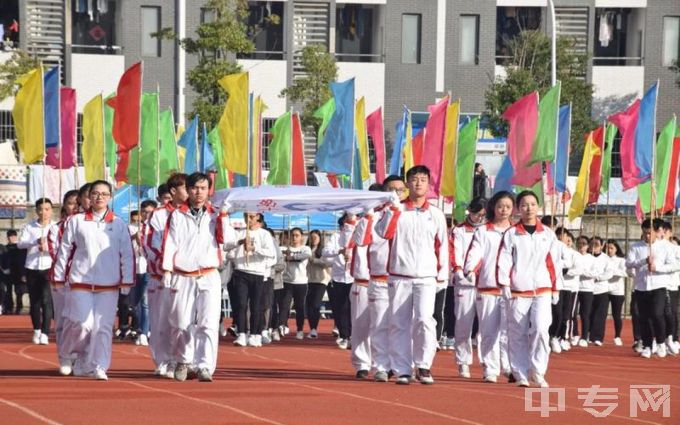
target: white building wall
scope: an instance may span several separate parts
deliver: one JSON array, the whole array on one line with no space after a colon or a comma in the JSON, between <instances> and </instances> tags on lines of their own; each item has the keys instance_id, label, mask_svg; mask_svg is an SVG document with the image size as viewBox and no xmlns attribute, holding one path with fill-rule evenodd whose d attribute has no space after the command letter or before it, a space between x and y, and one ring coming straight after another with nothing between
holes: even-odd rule
<instances>
[{"instance_id":1,"label":"white building wall","mask_svg":"<svg viewBox=\"0 0 680 425\"><path fill-rule=\"evenodd\" d=\"M547 4L547 0L497 0L497 6L510 6L531 7L545 7Z\"/></svg>"},{"instance_id":2,"label":"white building wall","mask_svg":"<svg viewBox=\"0 0 680 425\"><path fill-rule=\"evenodd\" d=\"M642 8L647 7L647 0L595 0L595 7L600 8L608 7L611 8Z\"/></svg>"},{"instance_id":3,"label":"white building wall","mask_svg":"<svg viewBox=\"0 0 680 425\"><path fill-rule=\"evenodd\" d=\"M287 62L283 60L248 60L245 59L237 61L245 71L249 72L249 78L250 90L255 96L260 95L265 103L268 107L263 113L263 117L270 118L277 117L283 114L286 110L286 99L278 96L282 90L287 87Z\"/></svg>"},{"instance_id":4,"label":"white building wall","mask_svg":"<svg viewBox=\"0 0 680 425\"><path fill-rule=\"evenodd\" d=\"M355 77L355 98L358 99L363 96L365 97L366 107L366 114L369 114L379 107L384 107L385 91L385 65L382 63L366 63L338 62L338 81L343 81Z\"/></svg>"},{"instance_id":5,"label":"white building wall","mask_svg":"<svg viewBox=\"0 0 680 425\"><path fill-rule=\"evenodd\" d=\"M125 57L121 55L74 54L71 54L71 87L76 90L77 106L77 111L82 112L83 108L87 102L97 95L101 93L105 96L116 91L119 80L125 70Z\"/></svg>"},{"instance_id":6,"label":"white building wall","mask_svg":"<svg viewBox=\"0 0 680 425\"><path fill-rule=\"evenodd\" d=\"M592 66L592 83L594 87L593 100L593 118L598 121L613 113L624 110L635 98L643 96L644 84L644 66Z\"/></svg>"}]
</instances>

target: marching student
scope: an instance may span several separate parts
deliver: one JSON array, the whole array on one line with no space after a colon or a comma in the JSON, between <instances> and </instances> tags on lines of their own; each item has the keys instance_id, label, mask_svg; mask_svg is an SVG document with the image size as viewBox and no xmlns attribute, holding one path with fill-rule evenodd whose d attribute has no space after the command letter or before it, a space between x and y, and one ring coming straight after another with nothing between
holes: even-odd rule
<instances>
[{"instance_id":1,"label":"marching student","mask_svg":"<svg viewBox=\"0 0 680 425\"><path fill-rule=\"evenodd\" d=\"M31 320L33 327L33 344L41 344L46 345L50 342L48 337L50 330L53 313L51 292L48 273L52 266L52 259L49 252L48 235L51 229L55 224L52 220L52 201L47 198L40 198L35 203L37 218L24 225L21 231L17 245L18 249L27 249L25 265L26 273L26 282L29 295Z\"/></svg>"},{"instance_id":2,"label":"marching student","mask_svg":"<svg viewBox=\"0 0 680 425\"><path fill-rule=\"evenodd\" d=\"M557 286L559 293L559 300L557 304L553 304L552 309L552 323L549 329L551 351L555 353L561 353L564 346L568 352L570 347L569 343L563 346L560 331L563 327L564 322L570 317L572 301L571 296L571 287L566 287L566 275L569 268L573 266L574 252L568 243L569 237L567 230L562 227L558 227L555 232L557 239L557 248L559 259L560 267L555 271L557 280ZM544 217L541 222L545 224Z\"/></svg>"},{"instance_id":3,"label":"marching student","mask_svg":"<svg viewBox=\"0 0 680 425\"><path fill-rule=\"evenodd\" d=\"M283 253L287 248L289 238L288 232L283 231L279 235L279 240L274 244L277 248L277 265L272 269L273 275L272 277L274 293L270 316L269 328L271 328L272 341L278 341L288 333L287 323L279 323L280 312L285 292L283 276L286 268L285 260L283 258Z\"/></svg>"},{"instance_id":4,"label":"marching student","mask_svg":"<svg viewBox=\"0 0 680 425\"><path fill-rule=\"evenodd\" d=\"M269 232L274 249L275 257L266 262L263 293L261 301L262 321L261 343L265 345L272 343L272 333L270 327L271 317L273 313L274 300L274 278L276 274L285 272L285 264L275 233L272 229L264 227Z\"/></svg>"},{"instance_id":5,"label":"marching student","mask_svg":"<svg viewBox=\"0 0 680 425\"><path fill-rule=\"evenodd\" d=\"M587 347L590 333L590 328L593 298L594 280L593 268L594 258L590 251L591 244L590 239L585 236L579 236L577 240L577 248L580 255L578 261L579 273L580 277L578 293L578 314L580 319L581 329L581 334L577 332L576 323L574 330L575 335L571 345L577 345L580 347Z\"/></svg>"},{"instance_id":6,"label":"marching student","mask_svg":"<svg viewBox=\"0 0 680 425\"><path fill-rule=\"evenodd\" d=\"M485 198L474 198L468 207L468 215L463 223L455 227L451 232L452 246L452 252L449 253L452 261L451 267L455 291L455 303L454 310L456 319L455 324L455 356L459 374L462 378L470 378L469 366L473 363L473 347L471 339L476 313L475 297L476 298L475 280L465 275L463 270L467 254L476 228L484 224L487 202Z\"/></svg>"},{"instance_id":7,"label":"marching student","mask_svg":"<svg viewBox=\"0 0 680 425\"><path fill-rule=\"evenodd\" d=\"M330 276L328 272L328 264L322 255L324 244L322 235L319 230L312 230L309 234L307 244L311 251L312 255L307 264L308 284L308 289L305 301L308 322L310 331L307 337L314 339L318 337L318 327L321 315L320 311L323 297L326 292L326 288L330 280Z\"/></svg>"},{"instance_id":8,"label":"marching student","mask_svg":"<svg viewBox=\"0 0 680 425\"><path fill-rule=\"evenodd\" d=\"M62 375L67 376L71 374L74 360L64 351L63 334L63 326L66 313L65 309L66 295L69 289L65 285L54 283L53 274L53 269L50 272L50 279L52 286L52 298L55 328L55 339L60 366L58 371ZM52 268L53 268L59 246L65 227L67 221L73 214L77 213L78 205L77 200L78 194L78 190L70 190L63 196L60 221L50 228L48 240L49 252L52 259Z\"/></svg>"},{"instance_id":9,"label":"marching student","mask_svg":"<svg viewBox=\"0 0 680 425\"><path fill-rule=\"evenodd\" d=\"M567 230L562 228L561 235L561 242L568 248L562 250L562 290L560 293L562 309L561 316L562 319L559 327L555 329L556 335L551 334L551 337L555 336L559 340L562 352L571 350L571 338L574 336L577 306L577 296L580 279L578 268L575 264L580 260L581 256L574 248L574 236Z\"/></svg>"},{"instance_id":10,"label":"marching student","mask_svg":"<svg viewBox=\"0 0 680 425\"><path fill-rule=\"evenodd\" d=\"M89 193L92 205L88 211L73 216L67 221L58 251L53 271L55 283L68 285L66 308L67 314L62 333L64 341L69 343L63 348L68 355L77 357L73 372L77 376L90 375L99 380L107 380L107 371L110 365L113 323L115 316L119 287L125 294L134 284L134 254L127 226L123 220L113 214L108 206L112 193L112 186L106 181L99 180L92 183Z\"/></svg>"},{"instance_id":11,"label":"marching student","mask_svg":"<svg viewBox=\"0 0 680 425\"><path fill-rule=\"evenodd\" d=\"M148 346L148 340L150 328L149 317L148 290L148 262L143 247L144 239L147 232L146 228L148 219L158 205L155 201L147 199L141 202L140 208L140 223L136 226L128 226L130 230L136 257L136 283L134 288L130 291L129 301L130 307L133 313L133 320L132 325L133 329L137 334L135 345Z\"/></svg>"},{"instance_id":12,"label":"marching student","mask_svg":"<svg viewBox=\"0 0 680 425\"><path fill-rule=\"evenodd\" d=\"M501 291L496 282L496 273L498 252L504 232L511 226L510 218L514 208L514 197L510 192L500 191L491 198L487 206L487 224L476 228L465 261L463 271L466 277L476 285L476 309L479 320L479 331L481 338L479 349L481 353L481 360L484 368L483 377L484 382L496 383L501 371L510 377L510 368L507 351L507 333L506 300L501 297Z\"/></svg>"},{"instance_id":13,"label":"marching student","mask_svg":"<svg viewBox=\"0 0 680 425\"><path fill-rule=\"evenodd\" d=\"M615 334L614 343L617 347L622 345L621 336L623 322L622 319L622 312L625 299L625 279L627 276L624 254L618 243L611 238L607 243L606 251L610 262L610 268L612 272L612 276L609 281L608 296L608 300L611 307L612 317L614 322Z\"/></svg>"},{"instance_id":14,"label":"marching student","mask_svg":"<svg viewBox=\"0 0 680 425\"><path fill-rule=\"evenodd\" d=\"M78 189L78 196L77 200L79 207L79 212L84 212L89 210L91 205L91 200L89 194L92 184L90 183L86 183Z\"/></svg>"},{"instance_id":15,"label":"marching student","mask_svg":"<svg viewBox=\"0 0 680 425\"><path fill-rule=\"evenodd\" d=\"M523 191L516 197L521 217L520 221L505 232L503 236L497 262L497 283L501 288L503 296L509 300L508 311L508 331L509 355L512 372L519 386L525 387L529 386L529 379L540 388L549 386L544 377L547 370L550 352L548 331L551 323L551 302L556 303L560 295L556 292L555 266L556 250L556 238L553 232L537 219L538 201L537 197L532 191Z\"/></svg>"},{"instance_id":16,"label":"marching student","mask_svg":"<svg viewBox=\"0 0 680 425\"><path fill-rule=\"evenodd\" d=\"M149 344L152 357L156 367L154 373L157 376L173 378L175 364L172 356L173 350L170 339L170 324L168 315L173 296L169 290L165 289L162 283L162 247L168 219L171 213L185 203L189 197L186 188L186 174L180 173L174 173L168 179L166 183L158 187L158 199L162 206L154 210L148 219L144 240L142 245L146 254L149 275L148 280L149 314L150 335Z\"/></svg>"},{"instance_id":17,"label":"marching student","mask_svg":"<svg viewBox=\"0 0 680 425\"><path fill-rule=\"evenodd\" d=\"M416 378L423 384L433 384L434 380L430 371L436 351L436 332L433 314L437 283L447 281L449 276L447 227L444 212L427 202L430 180L430 171L426 166L418 165L408 170L406 176L409 193L408 199L399 205L393 205L386 209L376 227L377 234L391 242L387 269L389 274L388 287L390 302L389 348L391 369L398 375L397 384L406 385L410 383L413 365L416 369Z\"/></svg>"},{"instance_id":18,"label":"marching student","mask_svg":"<svg viewBox=\"0 0 680 425\"><path fill-rule=\"evenodd\" d=\"M594 236L591 241L591 251L594 258L591 272L594 278L592 311L590 319L590 330L589 341L597 346L601 346L604 340L605 330L609 301L609 281L613 276L610 257L602 251L605 248L603 240L598 236Z\"/></svg>"},{"instance_id":19,"label":"marching student","mask_svg":"<svg viewBox=\"0 0 680 425\"><path fill-rule=\"evenodd\" d=\"M265 287L264 280L266 270L276 259L276 252L270 232L263 227L264 219L263 214L246 212L244 216L247 228L238 232L238 244L233 246L229 253L229 257L233 264L234 268L232 279L236 296L235 311L236 327L239 334L233 344L243 347L247 345L254 347L262 347L262 339L261 334L264 328L262 306L262 300ZM248 310L251 314L248 320Z\"/></svg>"},{"instance_id":20,"label":"marching student","mask_svg":"<svg viewBox=\"0 0 680 425\"><path fill-rule=\"evenodd\" d=\"M222 263L222 245L231 247L236 244L236 237L226 214L220 214L207 202L212 181L206 174L196 172L185 178L189 196L187 202L173 211L168 218L162 248L163 287L172 291L172 304L169 311L171 345L174 349L174 359L177 365L174 371L174 379L181 382L187 379L190 368L197 369L199 381L210 382L216 367L219 337L219 317L221 306L221 282L217 267ZM253 251L253 243L247 239L244 243L246 251Z\"/></svg>"},{"instance_id":21,"label":"marching student","mask_svg":"<svg viewBox=\"0 0 680 425\"><path fill-rule=\"evenodd\" d=\"M676 271L672 275L668 288L667 306L665 310L666 324L666 331L668 335L667 344L674 355L680 353L680 343L678 340L678 313L680 294L679 285L680 287L680 271ZM668 228L666 233L669 241L675 246L676 256L680 263L680 240L676 237L672 235L672 228Z\"/></svg>"},{"instance_id":22,"label":"marching student","mask_svg":"<svg viewBox=\"0 0 680 425\"><path fill-rule=\"evenodd\" d=\"M643 349L639 356L646 358L650 358L652 354L652 346L656 337L657 349L656 354L660 357L665 357L667 353L665 341L667 337L665 326L664 310L666 303L667 289L672 273L679 269L674 246L663 238L663 229L660 220L645 219L641 224L642 240L632 244L626 258L626 267L633 270L635 274L634 283L637 294L637 305L641 327Z\"/></svg>"},{"instance_id":23,"label":"marching student","mask_svg":"<svg viewBox=\"0 0 680 425\"><path fill-rule=\"evenodd\" d=\"M283 253L283 257L286 264L286 269L283 276L284 280L284 291L279 313L279 323L287 323L290 313L292 300L295 308L296 330L296 339L300 340L304 338L305 302L307 291L308 282L307 265L312 255L311 248L303 243L303 232L301 228L296 227L291 229L289 233L290 241L288 248Z\"/></svg>"}]
</instances>

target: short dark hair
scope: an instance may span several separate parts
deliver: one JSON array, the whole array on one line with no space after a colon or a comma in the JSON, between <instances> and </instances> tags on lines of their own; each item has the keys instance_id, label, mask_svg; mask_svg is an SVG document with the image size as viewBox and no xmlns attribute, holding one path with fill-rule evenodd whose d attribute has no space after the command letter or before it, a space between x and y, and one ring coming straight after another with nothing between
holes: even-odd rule
<instances>
[{"instance_id":1,"label":"short dark hair","mask_svg":"<svg viewBox=\"0 0 680 425\"><path fill-rule=\"evenodd\" d=\"M597 241L601 244L599 245L604 245L604 239L599 236L593 236L590 241L590 243Z\"/></svg>"},{"instance_id":2,"label":"short dark hair","mask_svg":"<svg viewBox=\"0 0 680 425\"><path fill-rule=\"evenodd\" d=\"M557 219L551 215L546 215L540 218L542 219L540 220L543 225L550 226L557 225L558 223Z\"/></svg>"},{"instance_id":3,"label":"short dark hair","mask_svg":"<svg viewBox=\"0 0 680 425\"><path fill-rule=\"evenodd\" d=\"M69 198L74 196L77 197L79 196L79 190L77 190L73 189L66 192L63 196L62 200L62 204L65 204Z\"/></svg>"},{"instance_id":4,"label":"short dark hair","mask_svg":"<svg viewBox=\"0 0 680 425\"><path fill-rule=\"evenodd\" d=\"M52 201L48 198L39 198L35 203L35 207L36 209L40 207L40 206L44 204L50 204L48 205L52 206Z\"/></svg>"},{"instance_id":5,"label":"short dark hair","mask_svg":"<svg viewBox=\"0 0 680 425\"><path fill-rule=\"evenodd\" d=\"M130 212L130 216L138 216L139 214L139 210L133 210Z\"/></svg>"},{"instance_id":6,"label":"short dark hair","mask_svg":"<svg viewBox=\"0 0 680 425\"><path fill-rule=\"evenodd\" d=\"M486 205L488 206L486 215L488 221L494 220L495 216L495 209L496 205L500 200L505 198L509 199L514 207L515 203L514 195L508 191L499 191L493 195Z\"/></svg>"},{"instance_id":7,"label":"short dark hair","mask_svg":"<svg viewBox=\"0 0 680 425\"><path fill-rule=\"evenodd\" d=\"M148 199L141 202L140 207L142 209L144 209L150 206L154 208L155 209L158 205L156 201L149 199Z\"/></svg>"},{"instance_id":8,"label":"short dark hair","mask_svg":"<svg viewBox=\"0 0 680 425\"><path fill-rule=\"evenodd\" d=\"M163 183L159 185L157 189L157 195L159 198L166 194L170 194L170 191L167 183Z\"/></svg>"},{"instance_id":9,"label":"short dark hair","mask_svg":"<svg viewBox=\"0 0 680 425\"><path fill-rule=\"evenodd\" d=\"M8 238L13 236L17 236L18 234L16 230L12 229L8 230L7 229L6 235Z\"/></svg>"},{"instance_id":10,"label":"short dark hair","mask_svg":"<svg viewBox=\"0 0 680 425\"><path fill-rule=\"evenodd\" d=\"M427 176L429 181L430 177L430 171L428 167L424 165L415 165L407 171L406 176L406 180L410 180L409 179L417 174L423 174Z\"/></svg>"},{"instance_id":11,"label":"short dark hair","mask_svg":"<svg viewBox=\"0 0 680 425\"><path fill-rule=\"evenodd\" d=\"M299 227L292 227L289 232L292 234L292 232L298 231L302 235L304 235L304 231Z\"/></svg>"},{"instance_id":12,"label":"short dark hair","mask_svg":"<svg viewBox=\"0 0 680 425\"><path fill-rule=\"evenodd\" d=\"M171 189L175 188L180 187L186 184L187 174L183 173L173 173L168 179L166 183L168 189L168 193Z\"/></svg>"},{"instance_id":13,"label":"short dark hair","mask_svg":"<svg viewBox=\"0 0 680 425\"><path fill-rule=\"evenodd\" d=\"M108 182L104 180L97 180L91 183L90 191L91 190L96 186L101 185L102 185L106 186L111 193L113 192L113 188L111 184Z\"/></svg>"},{"instance_id":14,"label":"short dark hair","mask_svg":"<svg viewBox=\"0 0 680 425\"><path fill-rule=\"evenodd\" d=\"M370 185L368 189L370 191L383 191L383 185L378 183L374 183Z\"/></svg>"},{"instance_id":15,"label":"short dark hair","mask_svg":"<svg viewBox=\"0 0 680 425\"><path fill-rule=\"evenodd\" d=\"M476 197L471 201L467 208L469 212L473 213L477 213L485 209L486 209L487 205L488 202L486 198L482 197Z\"/></svg>"},{"instance_id":16,"label":"short dark hair","mask_svg":"<svg viewBox=\"0 0 680 425\"><path fill-rule=\"evenodd\" d=\"M537 202L538 203L539 201L538 196L532 191L528 190L524 190L517 195L516 200L516 204L519 205L524 198L528 196L532 196Z\"/></svg>"},{"instance_id":17,"label":"short dark hair","mask_svg":"<svg viewBox=\"0 0 680 425\"><path fill-rule=\"evenodd\" d=\"M655 231L657 231L663 228L662 224L663 220L659 219L654 219L653 222L650 218L646 218L641 224L641 229L643 230L652 229Z\"/></svg>"},{"instance_id":18,"label":"short dark hair","mask_svg":"<svg viewBox=\"0 0 680 425\"><path fill-rule=\"evenodd\" d=\"M662 220L661 225L662 228L667 231L672 231L672 224L669 222L665 220Z\"/></svg>"},{"instance_id":19,"label":"short dark hair","mask_svg":"<svg viewBox=\"0 0 680 425\"><path fill-rule=\"evenodd\" d=\"M404 182L403 178L397 175L389 175L383 180L382 184L385 191L388 184L389 183L393 181L399 181L403 183L405 183Z\"/></svg>"},{"instance_id":20,"label":"short dark hair","mask_svg":"<svg viewBox=\"0 0 680 425\"><path fill-rule=\"evenodd\" d=\"M78 189L78 197L87 196L92 186L92 184L91 183L87 183L83 185Z\"/></svg>"},{"instance_id":21,"label":"short dark hair","mask_svg":"<svg viewBox=\"0 0 680 425\"><path fill-rule=\"evenodd\" d=\"M194 187L198 182L206 180L208 183L208 188L212 188L212 181L208 175L204 173L199 172L195 172L191 174L186 178L186 184L187 188Z\"/></svg>"}]
</instances>

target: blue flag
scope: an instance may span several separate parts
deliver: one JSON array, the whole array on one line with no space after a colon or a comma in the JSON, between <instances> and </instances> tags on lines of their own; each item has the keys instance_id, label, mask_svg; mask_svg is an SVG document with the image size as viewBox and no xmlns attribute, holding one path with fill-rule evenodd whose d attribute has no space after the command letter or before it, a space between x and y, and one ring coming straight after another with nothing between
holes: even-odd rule
<instances>
[{"instance_id":1,"label":"blue flag","mask_svg":"<svg viewBox=\"0 0 680 425\"><path fill-rule=\"evenodd\" d=\"M571 105L564 105L559 108L558 137L555 161L551 162L550 167L551 175L554 180L555 190L561 194L567 191L567 186L566 186L568 166L569 145L571 121Z\"/></svg>"},{"instance_id":2,"label":"blue flag","mask_svg":"<svg viewBox=\"0 0 680 425\"><path fill-rule=\"evenodd\" d=\"M209 170L214 169L215 163L210 144L208 138L208 134L205 123L203 123L202 131L201 144L201 155L199 167L200 172L205 173Z\"/></svg>"},{"instance_id":3,"label":"blue flag","mask_svg":"<svg viewBox=\"0 0 680 425\"><path fill-rule=\"evenodd\" d=\"M641 101L639 111L639 117L635 132L635 162L639 169L641 182L651 180L653 156L653 145L656 137L655 130L656 108L656 102L658 91L658 82L648 89Z\"/></svg>"},{"instance_id":4,"label":"blue flag","mask_svg":"<svg viewBox=\"0 0 680 425\"><path fill-rule=\"evenodd\" d=\"M185 148L184 171L187 175L198 171L198 146L197 142L198 126L198 114L191 121L189 125L178 141L178 145Z\"/></svg>"},{"instance_id":5,"label":"blue flag","mask_svg":"<svg viewBox=\"0 0 680 425\"><path fill-rule=\"evenodd\" d=\"M514 191L514 187L511 181L514 171L511 161L509 156L506 156L502 164L500 169L497 174L495 180L493 192L495 194L501 191L507 191L512 193Z\"/></svg>"},{"instance_id":6,"label":"blue flag","mask_svg":"<svg viewBox=\"0 0 680 425\"><path fill-rule=\"evenodd\" d=\"M338 83L330 83L331 90L335 101L335 110L327 128L324 141L318 149L316 157L316 162L319 170L337 174L351 174L352 166L352 151L354 147L354 78Z\"/></svg>"},{"instance_id":7,"label":"blue flag","mask_svg":"<svg viewBox=\"0 0 680 425\"><path fill-rule=\"evenodd\" d=\"M45 147L58 147L60 136L60 91L59 66L56 66L44 74L43 84L44 96L44 103L43 107L44 115Z\"/></svg>"},{"instance_id":8,"label":"blue flag","mask_svg":"<svg viewBox=\"0 0 680 425\"><path fill-rule=\"evenodd\" d=\"M404 105L402 118L396 125L395 137L390 165L389 174L392 175L400 175L400 172L403 165L403 157L402 153L406 137L406 132L408 116L408 110Z\"/></svg>"},{"instance_id":9,"label":"blue flag","mask_svg":"<svg viewBox=\"0 0 680 425\"><path fill-rule=\"evenodd\" d=\"M356 146L354 156L354 163L352 179L352 188L361 190L363 189L363 185L361 171L361 161L358 146Z\"/></svg>"}]
</instances>

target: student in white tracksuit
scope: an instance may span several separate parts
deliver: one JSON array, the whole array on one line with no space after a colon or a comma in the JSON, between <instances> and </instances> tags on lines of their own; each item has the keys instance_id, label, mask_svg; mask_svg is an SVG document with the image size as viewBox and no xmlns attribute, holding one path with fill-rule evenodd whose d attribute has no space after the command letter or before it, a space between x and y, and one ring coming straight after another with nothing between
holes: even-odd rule
<instances>
[{"instance_id":1,"label":"student in white tracksuit","mask_svg":"<svg viewBox=\"0 0 680 425\"><path fill-rule=\"evenodd\" d=\"M537 386L548 387L544 377L547 370L550 352L549 343L549 327L551 323L551 301L557 303L559 296L556 290L555 270L560 266L553 260L556 256L556 237L552 231L537 220L538 200L533 192L525 191L518 194L517 201L522 220L505 232L498 255L497 274L498 285L502 288L503 296L509 299L508 314L508 328L509 354L512 372L519 386L528 387L530 378Z\"/></svg>"},{"instance_id":2,"label":"student in white tracksuit","mask_svg":"<svg viewBox=\"0 0 680 425\"><path fill-rule=\"evenodd\" d=\"M612 271L612 276L608 282L608 299L611 306L611 312L614 323L615 334L614 343L617 346L622 346L621 335L623 324L622 315L623 305L625 301L625 279L627 276L627 272L625 264L625 256L618 243L614 239L607 240L606 250L610 263L610 268Z\"/></svg>"},{"instance_id":3,"label":"student in white tracksuit","mask_svg":"<svg viewBox=\"0 0 680 425\"><path fill-rule=\"evenodd\" d=\"M598 347L603 344L609 301L608 290L609 292L609 280L613 277L613 273L609 256L603 252L604 246L604 242L599 236L594 236L591 241L591 249L594 260L593 259L592 273L594 277L593 296L593 307L591 315L590 332L589 341Z\"/></svg>"},{"instance_id":4,"label":"student in white tracksuit","mask_svg":"<svg viewBox=\"0 0 680 425\"><path fill-rule=\"evenodd\" d=\"M590 252L590 239L585 236L579 236L577 240L577 248L580 254L579 263L579 273L580 277L578 295L578 314L580 322L580 334L575 331L575 336L572 341L572 345L577 345L581 347L587 347L590 333L590 320L592 309L594 282L593 264L595 259Z\"/></svg>"},{"instance_id":5,"label":"student in white tracksuit","mask_svg":"<svg viewBox=\"0 0 680 425\"><path fill-rule=\"evenodd\" d=\"M436 351L436 325L433 314L437 283L447 281L449 274L447 228L444 213L426 200L430 179L429 169L424 166L416 166L407 171L407 185L409 189L409 199L397 206L393 205L384 212L383 216L376 226L377 234L390 241L390 253L388 261L388 288L390 299L390 325L389 330L391 367L398 376L396 384L409 385L413 364L416 369L416 377L422 384L433 384L434 380L430 371Z\"/></svg>"},{"instance_id":6,"label":"student in white tracksuit","mask_svg":"<svg viewBox=\"0 0 680 425\"><path fill-rule=\"evenodd\" d=\"M476 316L476 305L475 300L476 296L475 281L464 274L464 263L476 228L484 223L484 218L486 214L486 200L482 198L475 198L468 207L469 214L464 222L453 229L451 233L453 252L451 256L453 260L452 269L452 277L455 290L455 303L454 307L455 319L455 341L454 345L456 362L458 366L459 376L466 378L470 378L469 366L473 363L473 348L471 338L473 326Z\"/></svg>"},{"instance_id":7,"label":"student in white tracksuit","mask_svg":"<svg viewBox=\"0 0 680 425\"><path fill-rule=\"evenodd\" d=\"M235 234L226 214L219 214L207 201L211 182L208 176L202 173L193 173L187 177L186 181L189 197L187 202L172 212L167 223L167 231L164 236L162 255L163 285L172 291L173 300L169 313L171 343L174 347L174 359L177 364L173 374L176 381L183 381L187 379L190 368L197 371L199 381L210 382L217 363L219 331L219 318L221 306L221 281L217 268L221 265L223 245L233 246L236 242ZM246 250L252 250L252 242L246 241Z\"/></svg>"},{"instance_id":8,"label":"student in white tracksuit","mask_svg":"<svg viewBox=\"0 0 680 425\"><path fill-rule=\"evenodd\" d=\"M564 323L559 332L562 339L561 344L562 351L569 351L572 346L572 340L576 344L576 338L578 334L577 309L578 307L578 292L580 283L581 265L583 257L575 248L575 244L573 240L573 235L571 235L571 262L569 266L564 274L563 285L563 290L570 292L569 302L564 304Z\"/></svg>"},{"instance_id":9,"label":"student in white tracksuit","mask_svg":"<svg viewBox=\"0 0 680 425\"><path fill-rule=\"evenodd\" d=\"M72 372L79 376L91 375L100 380L108 380L106 372L110 365L111 357L112 333L117 304L119 287L123 293L128 292L134 283L134 254L127 226L124 221L114 215L107 206L112 194L112 186L106 181L94 181L89 193L92 204L91 209L70 218L67 222L57 254L53 271L55 282L69 285L65 308L69 317L64 323L62 334L69 346L64 347L65 353L78 359Z\"/></svg>"},{"instance_id":10,"label":"student in white tracksuit","mask_svg":"<svg viewBox=\"0 0 680 425\"><path fill-rule=\"evenodd\" d=\"M72 368L75 358L70 357L69 354L64 351L64 347L70 345L63 342L63 327L66 314L65 304L68 287L62 284L57 284L53 278L53 270L50 271L50 280L52 288L52 298L55 327L55 338L60 365L59 372L65 376L72 374ZM50 228L48 239L49 252L52 259L53 267L67 220L78 211L78 206L77 200L78 194L77 189L66 192L63 198L61 212L61 220Z\"/></svg>"},{"instance_id":11,"label":"student in white tracksuit","mask_svg":"<svg viewBox=\"0 0 680 425\"><path fill-rule=\"evenodd\" d=\"M553 353L561 353L563 348L562 344L560 331L563 327L563 323L567 320L571 312L571 291L565 287L566 271L573 265L573 249L564 241L570 241L568 231L562 227L558 227L555 232L558 239L557 248L561 266L556 271L557 287L560 298L558 304L552 306L552 315L553 319L549 331L551 349ZM542 220L543 224L546 221Z\"/></svg>"},{"instance_id":12,"label":"student in white tracksuit","mask_svg":"<svg viewBox=\"0 0 680 425\"><path fill-rule=\"evenodd\" d=\"M367 379L372 365L370 334L370 326L369 297L368 293L370 277L368 250L367 242L359 245L352 239L349 246L352 252L350 268L354 281L350 294L351 316L351 362L356 372L356 379ZM346 222L354 227L357 222L356 217L352 217Z\"/></svg>"},{"instance_id":13,"label":"student in white tracksuit","mask_svg":"<svg viewBox=\"0 0 680 425\"><path fill-rule=\"evenodd\" d=\"M510 192L500 191L491 198L488 204L487 224L477 227L465 260L464 274L476 284L476 308L479 324L479 331L481 338L479 349L484 367L483 378L485 382L495 383L501 372L510 377L510 368L507 351L507 333L506 300L501 297L501 292L496 281L496 261L503 234L511 225L510 218L514 208L514 197Z\"/></svg>"},{"instance_id":14,"label":"student in white tracksuit","mask_svg":"<svg viewBox=\"0 0 680 425\"><path fill-rule=\"evenodd\" d=\"M151 214L145 227L146 231L143 246L147 257L149 276L148 288L149 298L150 337L149 344L151 353L155 366L154 375L173 378L175 365L173 357L174 347L171 346L169 312L173 297L171 291L163 286L162 281L163 274L162 267L162 246L169 216L177 208L185 203L189 197L186 188L186 174L176 173L171 175L167 181L165 188L159 188L158 197L163 204ZM166 195L166 191L170 198Z\"/></svg>"}]
</instances>

